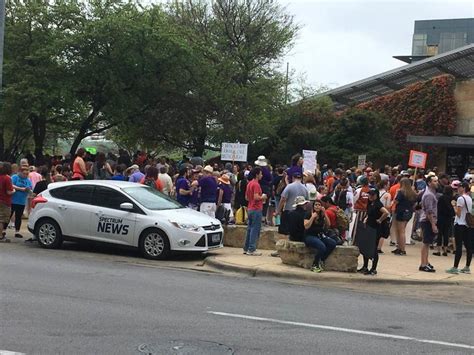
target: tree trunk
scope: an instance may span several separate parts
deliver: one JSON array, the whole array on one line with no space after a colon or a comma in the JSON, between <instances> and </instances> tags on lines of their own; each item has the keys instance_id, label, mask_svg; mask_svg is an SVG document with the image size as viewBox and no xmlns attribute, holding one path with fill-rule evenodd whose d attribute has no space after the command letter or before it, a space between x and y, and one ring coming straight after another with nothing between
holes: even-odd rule
<instances>
[{"instance_id":1,"label":"tree trunk","mask_svg":"<svg viewBox=\"0 0 474 355\"><path fill-rule=\"evenodd\" d=\"M32 126L34 144L35 148L34 149L34 153L36 160L41 162L43 158L43 153L44 145L46 134L46 119L47 118L35 115L31 115L29 118Z\"/></svg>"},{"instance_id":2,"label":"tree trunk","mask_svg":"<svg viewBox=\"0 0 474 355\"><path fill-rule=\"evenodd\" d=\"M201 134L193 139L193 150L194 156L201 157L203 157L206 145L205 143L206 141L206 136L203 134Z\"/></svg>"},{"instance_id":3,"label":"tree trunk","mask_svg":"<svg viewBox=\"0 0 474 355\"><path fill-rule=\"evenodd\" d=\"M95 118L97 117L100 111L98 108L94 108L89 114L87 118L82 123L78 133L74 140L72 145L70 149L70 153L73 157L75 155L78 148L82 140L86 137L87 137L87 133L91 127Z\"/></svg>"},{"instance_id":4,"label":"tree trunk","mask_svg":"<svg viewBox=\"0 0 474 355\"><path fill-rule=\"evenodd\" d=\"M73 156L75 155L78 148L81 142L84 137L81 135L77 135L74 140L71 146L70 150L70 154Z\"/></svg>"}]
</instances>

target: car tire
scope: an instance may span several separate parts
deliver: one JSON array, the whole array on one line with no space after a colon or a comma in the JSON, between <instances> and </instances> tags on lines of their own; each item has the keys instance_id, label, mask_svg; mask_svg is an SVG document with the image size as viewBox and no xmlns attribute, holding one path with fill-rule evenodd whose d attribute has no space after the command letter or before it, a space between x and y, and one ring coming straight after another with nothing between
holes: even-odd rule
<instances>
[{"instance_id":1,"label":"car tire","mask_svg":"<svg viewBox=\"0 0 474 355\"><path fill-rule=\"evenodd\" d=\"M47 218L39 220L35 227L35 236L40 246L47 249L57 249L62 245L63 239L62 233L60 228L58 224L54 220Z\"/></svg>"},{"instance_id":2,"label":"car tire","mask_svg":"<svg viewBox=\"0 0 474 355\"><path fill-rule=\"evenodd\" d=\"M165 233L157 229L146 229L142 234L139 241L139 247L140 251L144 258L148 259L157 260L163 260L168 258L170 254L170 244L168 238Z\"/></svg>"}]
</instances>

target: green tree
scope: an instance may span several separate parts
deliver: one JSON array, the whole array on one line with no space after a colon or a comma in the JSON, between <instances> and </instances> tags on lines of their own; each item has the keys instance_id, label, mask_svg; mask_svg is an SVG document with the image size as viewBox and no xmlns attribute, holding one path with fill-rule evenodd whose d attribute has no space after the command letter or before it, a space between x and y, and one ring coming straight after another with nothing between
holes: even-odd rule
<instances>
[{"instance_id":1,"label":"green tree","mask_svg":"<svg viewBox=\"0 0 474 355\"><path fill-rule=\"evenodd\" d=\"M369 159L384 163L398 161L400 154L397 148L391 132L391 125L389 120L381 114L371 111L356 109L349 109L333 120L330 125L330 128L324 136L321 155L329 161L336 162L343 162L349 165L355 165L357 161L357 155L366 154Z\"/></svg>"},{"instance_id":2,"label":"green tree","mask_svg":"<svg viewBox=\"0 0 474 355\"><path fill-rule=\"evenodd\" d=\"M74 26L75 18L71 9L77 8L74 2L62 2L50 4L44 1L33 2L28 1L11 0L7 2L6 11L5 68L4 80L5 85L0 132L3 144L8 135L17 147L10 149L10 154L20 149L20 145L26 140L25 132L29 132L33 139L35 155L40 158L43 154L44 144L48 131L53 132L61 128L63 119L69 115L69 103L70 98L64 77L66 76L65 69L60 62L58 44ZM16 127L12 132L11 126ZM6 149L1 149L4 154Z\"/></svg>"}]
</instances>

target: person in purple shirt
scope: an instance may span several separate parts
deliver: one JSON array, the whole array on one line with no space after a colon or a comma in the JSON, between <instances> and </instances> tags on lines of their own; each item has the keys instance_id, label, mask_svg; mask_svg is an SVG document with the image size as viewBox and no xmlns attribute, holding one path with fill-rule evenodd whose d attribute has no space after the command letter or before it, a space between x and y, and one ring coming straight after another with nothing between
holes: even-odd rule
<instances>
[{"instance_id":1,"label":"person in purple shirt","mask_svg":"<svg viewBox=\"0 0 474 355\"><path fill-rule=\"evenodd\" d=\"M139 170L139 166L135 164L126 170L129 170L130 172L129 178L128 181L131 182L140 183L140 182L144 177L145 175Z\"/></svg>"},{"instance_id":2,"label":"person in purple shirt","mask_svg":"<svg viewBox=\"0 0 474 355\"><path fill-rule=\"evenodd\" d=\"M292 166L288 169L287 170L287 184L293 183L292 182L292 180L295 173L299 173L302 177L303 173L303 159L301 155L297 154L292 157Z\"/></svg>"},{"instance_id":3,"label":"person in purple shirt","mask_svg":"<svg viewBox=\"0 0 474 355\"><path fill-rule=\"evenodd\" d=\"M188 179L189 175L189 170L186 166L180 169L178 177L175 184L176 192L176 198L179 203L186 207L189 207L190 200L193 190L190 183Z\"/></svg>"},{"instance_id":4,"label":"person in purple shirt","mask_svg":"<svg viewBox=\"0 0 474 355\"><path fill-rule=\"evenodd\" d=\"M232 222L234 221L234 217L232 209L231 203L233 192L231 185L230 178L228 174L223 174L218 180L219 184L218 185L218 191L217 206L218 208L221 204L225 209L230 211L229 216L229 221Z\"/></svg>"},{"instance_id":5,"label":"person in purple shirt","mask_svg":"<svg viewBox=\"0 0 474 355\"><path fill-rule=\"evenodd\" d=\"M216 206L217 196L217 181L213 174L213 169L210 165L206 165L203 170L203 177L199 179L198 184L200 188L200 212L204 213L212 217L215 217Z\"/></svg>"}]
</instances>

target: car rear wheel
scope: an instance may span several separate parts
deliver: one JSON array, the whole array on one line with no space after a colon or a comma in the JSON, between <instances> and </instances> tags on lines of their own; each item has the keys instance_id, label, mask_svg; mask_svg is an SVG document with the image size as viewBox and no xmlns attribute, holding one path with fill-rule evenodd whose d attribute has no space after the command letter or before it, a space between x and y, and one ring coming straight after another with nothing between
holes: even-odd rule
<instances>
[{"instance_id":1,"label":"car rear wheel","mask_svg":"<svg viewBox=\"0 0 474 355\"><path fill-rule=\"evenodd\" d=\"M139 247L142 254L144 258L158 260L162 260L168 258L170 254L170 245L169 241L167 237L162 231L155 229L150 229L143 232L140 240Z\"/></svg>"},{"instance_id":2,"label":"car rear wheel","mask_svg":"<svg viewBox=\"0 0 474 355\"><path fill-rule=\"evenodd\" d=\"M41 219L37 224L35 230L35 235L37 239L40 246L44 248L50 249L54 249L59 248L62 244L63 240L61 231L59 226L54 220L50 219Z\"/></svg>"}]
</instances>

